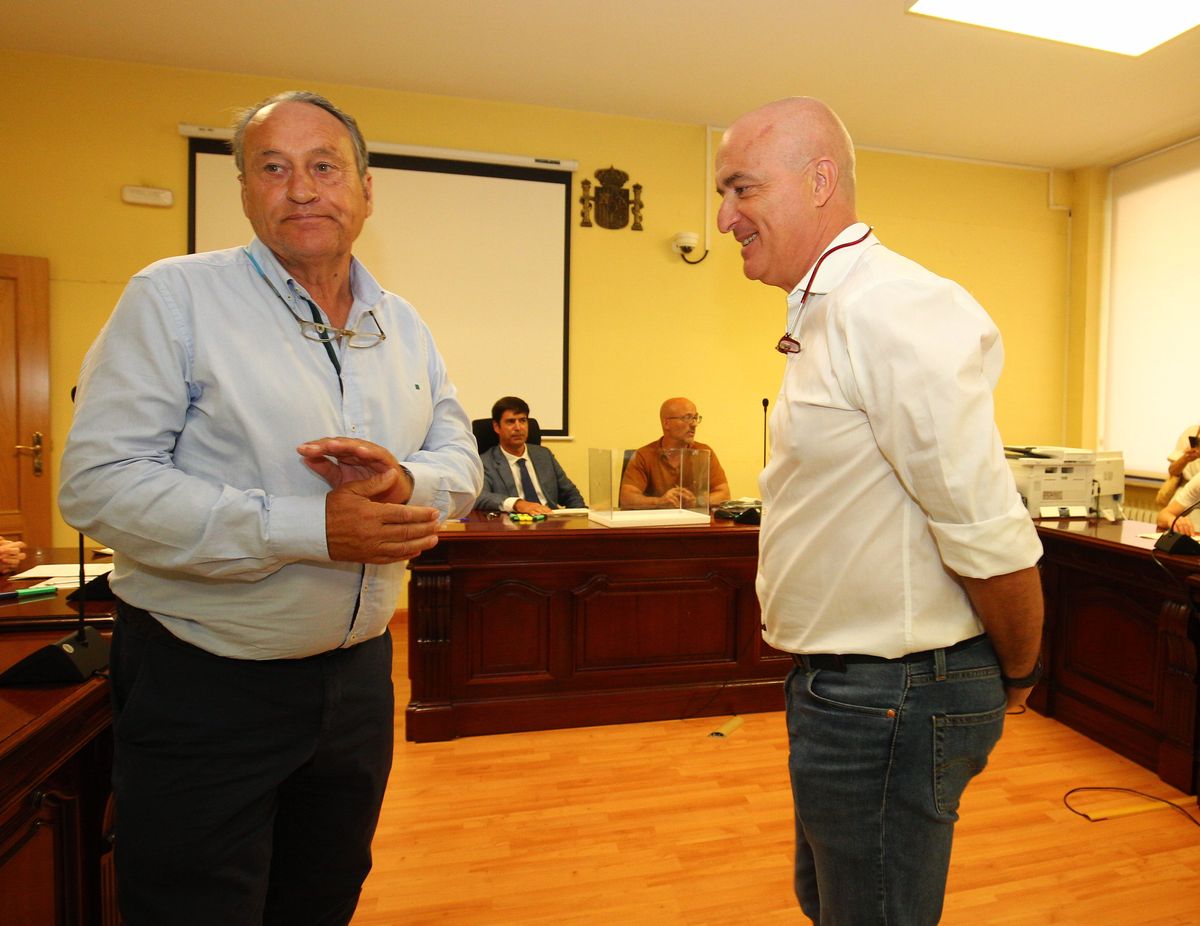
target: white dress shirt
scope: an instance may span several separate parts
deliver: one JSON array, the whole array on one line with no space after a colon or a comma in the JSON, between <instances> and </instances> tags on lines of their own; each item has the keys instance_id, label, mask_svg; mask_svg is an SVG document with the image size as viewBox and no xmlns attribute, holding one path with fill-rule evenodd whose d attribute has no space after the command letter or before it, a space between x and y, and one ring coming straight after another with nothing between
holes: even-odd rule
<instances>
[{"instance_id":1,"label":"white dress shirt","mask_svg":"<svg viewBox=\"0 0 1200 926\"><path fill-rule=\"evenodd\" d=\"M787 355L782 387L769 422L773 454L760 479L763 500L758 585L766 640L777 649L801 653L857 653L891 657L953 644L983 631L957 575L981 578L1013 572L1037 563L1042 547L1014 485L994 422L992 393L1004 359L999 333L985 312L961 287L888 250L872 235L859 245L836 251L821 266L806 307L799 307L804 280L788 299L788 328L803 346L799 353ZM867 227L859 223L842 232L833 245L861 238Z\"/></svg>"}]
</instances>

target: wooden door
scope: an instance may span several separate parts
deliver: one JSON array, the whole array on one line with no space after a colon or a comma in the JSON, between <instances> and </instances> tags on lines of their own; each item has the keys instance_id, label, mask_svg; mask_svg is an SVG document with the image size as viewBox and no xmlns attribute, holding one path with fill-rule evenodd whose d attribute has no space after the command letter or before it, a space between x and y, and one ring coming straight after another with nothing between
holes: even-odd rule
<instances>
[{"instance_id":1,"label":"wooden door","mask_svg":"<svg viewBox=\"0 0 1200 926\"><path fill-rule=\"evenodd\" d=\"M0 537L23 540L33 548L51 546L51 469L50 462L48 261L44 258L0 255Z\"/></svg>"}]
</instances>

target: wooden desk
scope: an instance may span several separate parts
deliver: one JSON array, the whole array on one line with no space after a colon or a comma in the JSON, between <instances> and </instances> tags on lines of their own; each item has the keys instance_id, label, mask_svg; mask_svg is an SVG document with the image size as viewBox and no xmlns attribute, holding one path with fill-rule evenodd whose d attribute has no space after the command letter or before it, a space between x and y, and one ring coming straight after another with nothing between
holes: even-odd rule
<instances>
[{"instance_id":1,"label":"wooden desk","mask_svg":"<svg viewBox=\"0 0 1200 926\"><path fill-rule=\"evenodd\" d=\"M0 920L7 926L44 926L48 924L113 924L117 922L110 870L111 849L103 835L110 794L111 744L111 714L107 681L96 678L82 684L0 689ZM5 668L44 645L62 638L68 631L54 615L69 615L72 608L61 591L58 596L0 605L0 668ZM76 552L47 550L32 557L26 563L71 561ZM103 613L112 603L89 603L90 621L101 627L112 622ZM33 584L0 580L0 591Z\"/></svg>"},{"instance_id":2,"label":"wooden desk","mask_svg":"<svg viewBox=\"0 0 1200 926\"><path fill-rule=\"evenodd\" d=\"M457 736L783 709L782 679L792 667L791 659L763 643L755 587L758 529L715 520L710 527L606 528L582 518L551 519L537 524L516 525L505 516L490 520L478 511L465 522L446 525L438 545L410 563L409 615L411 699L406 712L406 738L411 741L446 740Z\"/></svg>"},{"instance_id":3,"label":"wooden desk","mask_svg":"<svg viewBox=\"0 0 1200 926\"><path fill-rule=\"evenodd\" d=\"M1200 558L1177 556L1150 557L1153 542L1137 536L1154 530L1153 524L1061 521L1040 523L1038 530L1045 548L1041 574L1046 601L1045 652L1047 676L1029 699L1032 706L1152 770L1172 786L1188 793L1196 793L1199 764L1197 652L1200 636L1194 603L1200 596Z\"/></svg>"}]
</instances>

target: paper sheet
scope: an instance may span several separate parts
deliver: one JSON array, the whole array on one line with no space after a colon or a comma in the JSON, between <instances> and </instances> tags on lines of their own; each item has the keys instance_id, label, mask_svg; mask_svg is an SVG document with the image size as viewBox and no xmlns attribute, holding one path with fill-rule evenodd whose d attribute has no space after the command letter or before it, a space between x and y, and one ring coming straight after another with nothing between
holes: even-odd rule
<instances>
[{"instance_id":1,"label":"paper sheet","mask_svg":"<svg viewBox=\"0 0 1200 926\"><path fill-rule=\"evenodd\" d=\"M46 579L61 578L72 579L78 585L79 571L79 563L67 563L65 564L43 564L33 567L11 577L13 579ZM110 572L114 566L110 563L91 563L83 565L86 577L93 578ZM55 583L63 586L68 583Z\"/></svg>"}]
</instances>

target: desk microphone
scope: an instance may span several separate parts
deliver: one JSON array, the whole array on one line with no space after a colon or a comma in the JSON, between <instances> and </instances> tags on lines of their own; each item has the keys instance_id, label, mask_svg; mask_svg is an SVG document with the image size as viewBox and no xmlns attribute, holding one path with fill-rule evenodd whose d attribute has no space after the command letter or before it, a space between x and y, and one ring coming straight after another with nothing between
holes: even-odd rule
<instances>
[{"instance_id":1,"label":"desk microphone","mask_svg":"<svg viewBox=\"0 0 1200 926\"><path fill-rule=\"evenodd\" d=\"M79 536L80 579L80 593L76 600L79 616L78 629L57 641L39 648L0 674L0 686L18 686L81 683L109 664L110 643L96 628L85 623L86 585L83 538L82 532Z\"/></svg>"},{"instance_id":2,"label":"desk microphone","mask_svg":"<svg viewBox=\"0 0 1200 926\"><path fill-rule=\"evenodd\" d=\"M86 681L109 664L110 643L96 628L85 623L85 609L87 597L87 583L85 565L84 535L81 531L78 536L79 588L75 600L78 610L79 622L76 630L59 640L36 650L0 674L0 686L15 686L80 683ZM76 391L73 386L70 397L74 400Z\"/></svg>"},{"instance_id":3,"label":"desk microphone","mask_svg":"<svg viewBox=\"0 0 1200 926\"><path fill-rule=\"evenodd\" d=\"M1199 500L1185 509L1172 520L1170 527L1156 542L1154 547L1156 551L1177 555L1195 555L1200 554L1200 544L1190 536L1175 532L1174 528L1179 519L1186 516L1200 505Z\"/></svg>"}]
</instances>

